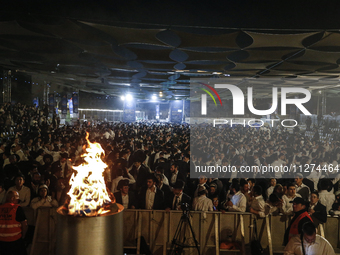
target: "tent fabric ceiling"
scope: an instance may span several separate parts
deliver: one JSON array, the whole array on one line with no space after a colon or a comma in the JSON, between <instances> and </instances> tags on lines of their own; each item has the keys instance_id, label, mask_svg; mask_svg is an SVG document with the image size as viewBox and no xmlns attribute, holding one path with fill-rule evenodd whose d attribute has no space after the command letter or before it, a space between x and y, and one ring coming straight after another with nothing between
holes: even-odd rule
<instances>
[{"instance_id":1,"label":"tent fabric ceiling","mask_svg":"<svg viewBox=\"0 0 340 255\"><path fill-rule=\"evenodd\" d=\"M161 90L171 98L176 98L172 90L177 87L185 91L185 96L189 98L190 78L217 78L225 75L239 77L279 78L292 77L307 78L311 77L319 79L314 85L320 86L322 79L331 75L335 87L340 71L340 34L334 31L272 30L216 29L199 28L171 27L156 28L144 26L135 28L84 21L67 18L59 18L56 22L39 19L29 21L17 20L5 20L0 22L0 66L5 69L10 69L37 75L46 75L62 84L67 84L81 90L117 96L122 94L127 88L133 93L138 93L139 97L146 97Z\"/></svg>"}]
</instances>

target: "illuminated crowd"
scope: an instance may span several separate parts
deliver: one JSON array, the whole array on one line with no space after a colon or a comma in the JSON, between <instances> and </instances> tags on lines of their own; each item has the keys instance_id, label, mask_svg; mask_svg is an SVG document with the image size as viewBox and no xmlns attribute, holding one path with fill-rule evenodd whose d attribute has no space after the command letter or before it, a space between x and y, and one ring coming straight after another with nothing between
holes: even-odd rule
<instances>
[{"instance_id":1,"label":"illuminated crowd","mask_svg":"<svg viewBox=\"0 0 340 255\"><path fill-rule=\"evenodd\" d=\"M263 176L256 174L245 176L239 173L228 176L222 176L202 175L198 178L190 178L190 170L199 165L251 166L270 165L319 165L323 168L336 167L340 159L340 142L336 140L322 142L306 136L300 131L292 133L285 129L259 129L240 126L236 127L215 128L208 125L196 125L160 123L98 123L94 125L85 122L72 126L60 126L57 117L48 118L48 112L21 105L12 106L8 104L0 108L0 121L7 123L2 126L0 153L0 202L5 202L7 192L13 190L19 192L19 204L23 207L30 207L35 210L40 207L58 207L68 202L69 181L75 166L80 165L87 143L85 137L88 131L90 141L100 143L106 154L102 159L108 166L103 172L107 190L114 195L116 201L128 209L181 210L187 206L194 211L250 212L262 217L271 214L281 214L289 216L295 213L291 201L300 196L306 203L306 209L317 224L326 222L328 214L340 214L340 203L339 176L336 171L313 171L308 176L295 172L267 174ZM314 209L317 204L323 205L321 212Z\"/></svg>"}]
</instances>

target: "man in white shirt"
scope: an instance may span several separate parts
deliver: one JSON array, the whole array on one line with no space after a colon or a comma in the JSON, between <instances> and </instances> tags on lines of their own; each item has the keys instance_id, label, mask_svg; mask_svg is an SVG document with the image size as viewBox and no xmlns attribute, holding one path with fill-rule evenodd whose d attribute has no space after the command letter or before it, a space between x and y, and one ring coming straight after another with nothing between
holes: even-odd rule
<instances>
[{"instance_id":1,"label":"man in white shirt","mask_svg":"<svg viewBox=\"0 0 340 255\"><path fill-rule=\"evenodd\" d=\"M205 183L207 182L207 177L203 175L202 174L198 180L198 184L196 189L194 193L194 198L198 196L198 194L200 187L204 187L206 188L209 186Z\"/></svg>"},{"instance_id":2,"label":"man in white shirt","mask_svg":"<svg viewBox=\"0 0 340 255\"><path fill-rule=\"evenodd\" d=\"M193 210L198 211L213 211L213 205L212 200L207 197L208 192L205 186L200 186L198 189L198 196L194 198L194 200L192 206Z\"/></svg>"},{"instance_id":3,"label":"man in white shirt","mask_svg":"<svg viewBox=\"0 0 340 255\"><path fill-rule=\"evenodd\" d=\"M164 195L163 191L162 191L156 187L157 180L154 174L150 174L147 176L147 180L146 182L147 186L142 188L139 195L139 207L140 209L157 210L163 210L164 208Z\"/></svg>"},{"instance_id":4,"label":"man in white shirt","mask_svg":"<svg viewBox=\"0 0 340 255\"><path fill-rule=\"evenodd\" d=\"M169 183L168 179L164 174L164 168L160 166L157 166L155 170L155 174L161 174L163 177L163 182L165 185L169 185Z\"/></svg>"},{"instance_id":5,"label":"man in white shirt","mask_svg":"<svg viewBox=\"0 0 340 255\"><path fill-rule=\"evenodd\" d=\"M301 195L297 194L296 193L296 188L294 183L292 183L287 185L287 195L283 195L282 199L283 201L283 207L282 205L283 212L287 215L292 215L293 213L293 204L289 202L292 201L293 201L295 197L301 197Z\"/></svg>"},{"instance_id":6,"label":"man in white shirt","mask_svg":"<svg viewBox=\"0 0 340 255\"><path fill-rule=\"evenodd\" d=\"M265 203L264 199L262 195L262 190L261 186L257 185L253 188L254 197L252 200L250 207L250 212L255 214L262 218L266 217L265 216Z\"/></svg>"},{"instance_id":7,"label":"man in white shirt","mask_svg":"<svg viewBox=\"0 0 340 255\"><path fill-rule=\"evenodd\" d=\"M300 194L302 198L306 201L308 201L310 197L310 191L309 187L302 182L303 180L303 175L300 173L299 173L295 175L295 181L296 193Z\"/></svg>"},{"instance_id":8,"label":"man in white shirt","mask_svg":"<svg viewBox=\"0 0 340 255\"><path fill-rule=\"evenodd\" d=\"M16 153L19 157L21 162L22 161L28 161L27 157L26 156L22 150L21 145L22 144L17 144L15 148L14 147L15 155Z\"/></svg>"},{"instance_id":9,"label":"man in white shirt","mask_svg":"<svg viewBox=\"0 0 340 255\"><path fill-rule=\"evenodd\" d=\"M23 185L25 181L24 180L24 176L22 175L17 175L15 179L15 183L16 185L9 188L7 192L7 193L10 191L17 191L19 194L19 205L23 207L28 206L30 202L30 200L31 192L29 188Z\"/></svg>"},{"instance_id":10,"label":"man in white shirt","mask_svg":"<svg viewBox=\"0 0 340 255\"><path fill-rule=\"evenodd\" d=\"M276 185L276 180L275 178L271 178L270 181L270 186L267 190L267 196L269 199L269 197L273 192Z\"/></svg>"},{"instance_id":11,"label":"man in white shirt","mask_svg":"<svg viewBox=\"0 0 340 255\"><path fill-rule=\"evenodd\" d=\"M118 184L118 189L121 190L115 193L114 192L115 199L116 197L116 202L123 205L125 209L135 209L135 198L133 192L129 191L129 181L127 180L120 180Z\"/></svg>"},{"instance_id":12,"label":"man in white shirt","mask_svg":"<svg viewBox=\"0 0 340 255\"><path fill-rule=\"evenodd\" d=\"M127 180L131 185L135 183L136 182L134 178L129 172L127 168L125 166L125 169L120 169L124 166L121 166L121 168L117 170L117 174L118 176L114 179L112 181L111 188L111 192L114 193L119 191L118 185L121 180ZM128 178L124 178L124 170Z\"/></svg>"},{"instance_id":13,"label":"man in white shirt","mask_svg":"<svg viewBox=\"0 0 340 255\"><path fill-rule=\"evenodd\" d=\"M319 193L319 202L325 206L326 206L326 210L328 214L331 209L332 209L332 206L335 201L335 196L333 192L328 192L328 190L329 184L327 179L321 179L319 182L320 186Z\"/></svg>"},{"instance_id":14,"label":"man in white shirt","mask_svg":"<svg viewBox=\"0 0 340 255\"><path fill-rule=\"evenodd\" d=\"M233 212L245 212L246 210L247 200L245 196L240 190L240 185L237 183L233 183L231 186L231 193L233 193L234 194L231 199L231 200L225 203L224 206L228 211Z\"/></svg>"},{"instance_id":15,"label":"man in white shirt","mask_svg":"<svg viewBox=\"0 0 340 255\"><path fill-rule=\"evenodd\" d=\"M296 236L291 238L284 250L284 255L304 255L302 254L309 255L335 255L334 250L331 245L326 239L321 236L316 234L316 230L312 222L306 222L302 227L302 236ZM301 243L301 237L302 237L303 241ZM304 248L304 253L303 251Z\"/></svg>"}]
</instances>

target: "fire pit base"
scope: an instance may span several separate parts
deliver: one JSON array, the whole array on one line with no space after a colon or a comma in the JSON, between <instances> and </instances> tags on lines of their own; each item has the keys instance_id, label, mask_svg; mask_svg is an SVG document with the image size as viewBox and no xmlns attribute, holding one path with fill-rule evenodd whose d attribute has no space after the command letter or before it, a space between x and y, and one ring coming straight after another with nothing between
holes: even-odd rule
<instances>
[{"instance_id":1,"label":"fire pit base","mask_svg":"<svg viewBox=\"0 0 340 255\"><path fill-rule=\"evenodd\" d=\"M123 212L124 207L120 204L116 204L119 208L118 212L105 214L101 216L93 217L80 217L69 215L65 215L58 208L57 236L56 251L56 255L105 255L112 254L123 255Z\"/></svg>"}]
</instances>

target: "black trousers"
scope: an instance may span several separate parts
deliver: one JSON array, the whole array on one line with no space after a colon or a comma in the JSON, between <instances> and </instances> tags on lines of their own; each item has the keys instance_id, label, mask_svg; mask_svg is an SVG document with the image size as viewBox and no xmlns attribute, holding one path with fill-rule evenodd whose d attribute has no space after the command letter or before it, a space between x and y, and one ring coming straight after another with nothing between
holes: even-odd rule
<instances>
[{"instance_id":1,"label":"black trousers","mask_svg":"<svg viewBox=\"0 0 340 255\"><path fill-rule=\"evenodd\" d=\"M21 237L20 239L17 240L12 242L1 242L0 240L0 255L27 255L27 253L24 241Z\"/></svg>"}]
</instances>

